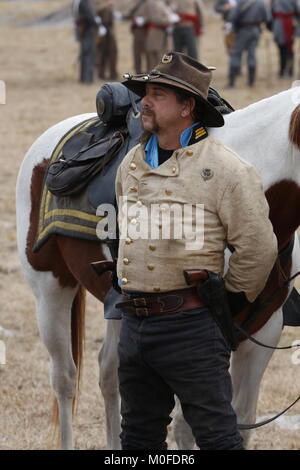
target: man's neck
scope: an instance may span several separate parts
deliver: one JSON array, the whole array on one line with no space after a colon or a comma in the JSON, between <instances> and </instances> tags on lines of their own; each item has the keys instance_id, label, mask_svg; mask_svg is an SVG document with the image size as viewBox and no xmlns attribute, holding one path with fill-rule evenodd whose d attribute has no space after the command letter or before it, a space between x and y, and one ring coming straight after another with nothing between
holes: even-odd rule
<instances>
[{"instance_id":1,"label":"man's neck","mask_svg":"<svg viewBox=\"0 0 300 470\"><path fill-rule=\"evenodd\" d=\"M180 139L182 132L194 124L194 121L189 120L184 123L174 128L162 129L157 132L158 143L160 148L166 150L172 150L180 148L181 144Z\"/></svg>"}]
</instances>

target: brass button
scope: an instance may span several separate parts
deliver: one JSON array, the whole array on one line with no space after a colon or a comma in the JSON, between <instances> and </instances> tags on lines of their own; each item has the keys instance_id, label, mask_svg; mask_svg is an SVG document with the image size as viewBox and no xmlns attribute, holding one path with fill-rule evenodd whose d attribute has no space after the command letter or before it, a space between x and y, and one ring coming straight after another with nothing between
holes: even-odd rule
<instances>
[{"instance_id":1,"label":"brass button","mask_svg":"<svg viewBox=\"0 0 300 470\"><path fill-rule=\"evenodd\" d=\"M128 279L126 278L122 278L122 284L126 285L128 283Z\"/></svg>"},{"instance_id":2,"label":"brass button","mask_svg":"<svg viewBox=\"0 0 300 470\"><path fill-rule=\"evenodd\" d=\"M153 291L154 289L154 292L159 292L162 290L158 287L154 287Z\"/></svg>"},{"instance_id":3,"label":"brass button","mask_svg":"<svg viewBox=\"0 0 300 470\"><path fill-rule=\"evenodd\" d=\"M156 249L157 248L153 245L149 245L149 249L152 251L155 251Z\"/></svg>"},{"instance_id":4,"label":"brass button","mask_svg":"<svg viewBox=\"0 0 300 470\"><path fill-rule=\"evenodd\" d=\"M134 192L137 193L138 192L137 188L133 187L130 187L130 192Z\"/></svg>"},{"instance_id":5,"label":"brass button","mask_svg":"<svg viewBox=\"0 0 300 470\"><path fill-rule=\"evenodd\" d=\"M125 243L128 245L132 243L132 239L130 238L126 238Z\"/></svg>"},{"instance_id":6,"label":"brass button","mask_svg":"<svg viewBox=\"0 0 300 470\"><path fill-rule=\"evenodd\" d=\"M186 152L186 155L190 157L193 156L193 152L189 150L189 151Z\"/></svg>"},{"instance_id":7,"label":"brass button","mask_svg":"<svg viewBox=\"0 0 300 470\"><path fill-rule=\"evenodd\" d=\"M128 258L124 258L123 261L124 264L127 265L129 264L129 259Z\"/></svg>"},{"instance_id":8,"label":"brass button","mask_svg":"<svg viewBox=\"0 0 300 470\"><path fill-rule=\"evenodd\" d=\"M177 170L176 167L173 167L172 169L172 173L175 174Z\"/></svg>"},{"instance_id":9,"label":"brass button","mask_svg":"<svg viewBox=\"0 0 300 470\"><path fill-rule=\"evenodd\" d=\"M132 162L130 165L130 169L135 170L136 168L136 164Z\"/></svg>"},{"instance_id":10,"label":"brass button","mask_svg":"<svg viewBox=\"0 0 300 470\"><path fill-rule=\"evenodd\" d=\"M165 190L165 194L169 196L173 194L173 191L169 190Z\"/></svg>"},{"instance_id":11,"label":"brass button","mask_svg":"<svg viewBox=\"0 0 300 470\"><path fill-rule=\"evenodd\" d=\"M155 268L155 266L153 265L148 265L147 267L149 271L153 271Z\"/></svg>"}]
</instances>

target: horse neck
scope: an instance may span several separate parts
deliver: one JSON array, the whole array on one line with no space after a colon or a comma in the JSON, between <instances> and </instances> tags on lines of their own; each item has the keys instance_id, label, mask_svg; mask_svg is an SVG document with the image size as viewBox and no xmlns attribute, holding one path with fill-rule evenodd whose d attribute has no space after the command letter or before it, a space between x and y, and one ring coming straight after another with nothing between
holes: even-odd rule
<instances>
[{"instance_id":1,"label":"horse neck","mask_svg":"<svg viewBox=\"0 0 300 470\"><path fill-rule=\"evenodd\" d=\"M289 132L292 113L297 107L297 112L300 116L300 109L295 98L295 90L291 89L237 111L225 117L225 127L218 129L211 129L210 134L214 137L233 150L242 158L254 166L261 176L265 192L270 208L270 219L278 239L279 247L282 248L290 239L300 223L300 149L289 140ZM299 118L298 130L300 134L300 120ZM299 98L300 93L296 89Z\"/></svg>"}]
</instances>

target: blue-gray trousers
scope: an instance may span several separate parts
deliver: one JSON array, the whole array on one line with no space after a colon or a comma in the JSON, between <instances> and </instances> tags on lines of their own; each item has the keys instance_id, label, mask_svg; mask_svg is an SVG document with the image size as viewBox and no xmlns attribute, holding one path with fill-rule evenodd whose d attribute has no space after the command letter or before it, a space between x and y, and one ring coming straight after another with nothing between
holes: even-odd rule
<instances>
[{"instance_id":1,"label":"blue-gray trousers","mask_svg":"<svg viewBox=\"0 0 300 470\"><path fill-rule=\"evenodd\" d=\"M244 51L247 52L247 61L249 69L256 69L256 58L255 54L260 34L260 30L258 26L247 26L239 29L236 34L234 42L230 54L230 67L236 70L240 69L242 55Z\"/></svg>"},{"instance_id":2,"label":"blue-gray trousers","mask_svg":"<svg viewBox=\"0 0 300 470\"><path fill-rule=\"evenodd\" d=\"M198 59L198 39L195 33L194 26L175 26L174 29L173 34L174 50L178 52L183 52L193 58Z\"/></svg>"},{"instance_id":3,"label":"blue-gray trousers","mask_svg":"<svg viewBox=\"0 0 300 470\"><path fill-rule=\"evenodd\" d=\"M96 51L95 34L93 28L88 28L84 33L80 40L80 81L84 83L92 83L94 79L94 74L96 58Z\"/></svg>"}]
</instances>

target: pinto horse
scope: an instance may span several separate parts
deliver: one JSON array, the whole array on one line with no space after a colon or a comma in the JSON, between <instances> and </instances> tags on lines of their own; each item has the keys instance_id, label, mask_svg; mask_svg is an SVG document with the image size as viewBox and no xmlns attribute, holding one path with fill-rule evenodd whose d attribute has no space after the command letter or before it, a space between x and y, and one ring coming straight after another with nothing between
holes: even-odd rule
<instances>
[{"instance_id":1,"label":"pinto horse","mask_svg":"<svg viewBox=\"0 0 300 470\"><path fill-rule=\"evenodd\" d=\"M65 449L72 449L72 407L78 383L84 326L84 294L85 288L102 302L110 286L110 278L105 274L99 279L90 267L92 261L111 258L104 244L57 235L52 236L38 252L33 253L32 249L37 231L39 207L44 176L52 152L62 137L73 127L95 115L90 114L72 117L50 128L36 140L26 155L19 172L17 184L17 223L18 245L23 270L36 298L38 324L41 337L49 353L51 366L51 381L58 404L61 440L61 446ZM208 129L211 134L254 166L261 175L265 191L270 207L270 218L277 236L280 250L291 240L300 222L300 88L293 88L225 116L225 126L218 129ZM262 348L245 339L232 355L231 368L233 387L233 406L240 424L255 422L256 408L261 380L273 350ZM119 449L120 418L117 373L117 346L120 324L119 320L108 320L105 341L99 355L100 377L100 387L105 401L108 449ZM283 323L281 306L277 304L265 319L256 327L254 337L267 344L276 345L280 339ZM173 422L175 439L180 450L192 448L192 436L180 413L176 413ZM300 250L296 236L289 274L293 274L300 264ZM247 430L244 436L246 442L249 436Z\"/></svg>"}]
</instances>

